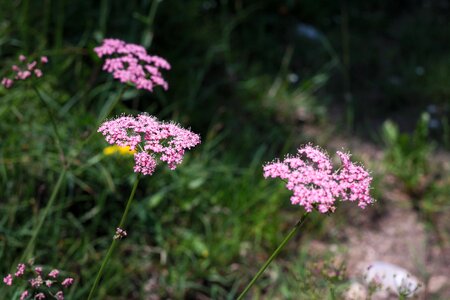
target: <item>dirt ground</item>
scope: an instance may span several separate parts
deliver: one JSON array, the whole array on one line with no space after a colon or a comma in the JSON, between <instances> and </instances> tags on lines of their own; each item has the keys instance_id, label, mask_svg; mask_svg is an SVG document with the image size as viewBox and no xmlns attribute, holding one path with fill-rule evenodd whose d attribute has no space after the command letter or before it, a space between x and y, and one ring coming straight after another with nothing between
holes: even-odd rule
<instances>
[{"instance_id":1,"label":"dirt ground","mask_svg":"<svg viewBox=\"0 0 450 300\"><path fill-rule=\"evenodd\" d=\"M373 262L386 262L404 268L424 284L418 299L450 299L450 244L448 240L450 219L449 215L440 216L436 221L439 231L444 233L444 239L438 235L436 230L421 218L420 214L412 208L410 196L405 193L395 179L382 169L383 151L373 144L362 141L356 137L344 137L330 134L325 141L329 148L349 150L369 165L372 171L387 175L382 178L381 186L387 186L381 191L382 197L374 206L380 205L382 209L374 210L369 209L366 214L349 211L349 225L345 227L343 248L347 250L343 259L346 263L349 277L357 282L361 282L364 270ZM433 162L438 164L450 175L450 157L448 153L443 152L433 157ZM316 137L324 135L318 128L303 128L303 133ZM371 299L397 299L399 297L378 295Z\"/></svg>"}]
</instances>

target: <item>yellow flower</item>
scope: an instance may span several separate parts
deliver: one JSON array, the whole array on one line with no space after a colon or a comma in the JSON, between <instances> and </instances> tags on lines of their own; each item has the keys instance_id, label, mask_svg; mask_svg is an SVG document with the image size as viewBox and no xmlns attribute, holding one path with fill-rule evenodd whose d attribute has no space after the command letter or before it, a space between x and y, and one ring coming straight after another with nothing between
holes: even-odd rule
<instances>
[{"instance_id":1,"label":"yellow flower","mask_svg":"<svg viewBox=\"0 0 450 300\"><path fill-rule=\"evenodd\" d=\"M109 146L103 149L103 154L109 156L117 153L123 156L132 155L135 153L135 150L131 150L129 146L121 147L123 146L112 145L114 146Z\"/></svg>"}]
</instances>

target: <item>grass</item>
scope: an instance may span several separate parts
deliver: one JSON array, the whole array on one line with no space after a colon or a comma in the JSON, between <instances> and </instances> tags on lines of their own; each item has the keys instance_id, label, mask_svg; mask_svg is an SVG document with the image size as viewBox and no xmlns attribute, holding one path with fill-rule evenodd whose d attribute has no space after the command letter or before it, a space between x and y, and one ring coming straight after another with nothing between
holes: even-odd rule
<instances>
[{"instance_id":1,"label":"grass","mask_svg":"<svg viewBox=\"0 0 450 300\"><path fill-rule=\"evenodd\" d=\"M342 68L334 37L316 42L302 38L294 39L295 20L282 14L283 7L268 1L252 5L239 5L240 1L192 1L188 4L175 1L134 1L125 6L106 1L78 1L15 1L0 3L0 77L6 75L19 54L35 57L48 54L50 62L44 70L45 77L31 84L26 82L9 90L0 87L0 273L8 274L22 256L37 227L42 226L30 250L37 264L59 268L77 280L67 299L85 299L122 213L133 182L132 158L118 155L105 156L102 152L107 143L96 132L99 123L107 116L144 111L166 120L174 120L202 135L202 145L187 154L183 163L175 172L160 167L155 175L141 180L128 220L128 237L122 240L108 267L98 290L98 299L140 299L154 295L164 298L189 299L208 297L215 299L235 299L302 212L288 204L289 195L281 183L267 181L262 178L262 164L295 149L306 137L294 129L299 123L326 122L330 102L318 100L334 98L324 90L335 91L334 80ZM152 94L123 87L101 70L101 62L91 50L105 37L116 37L145 45L152 53L166 57L174 68L165 74L171 87L167 93L158 90ZM290 250L270 270L253 291L254 298L295 299L297 294L313 300L326 293L332 300L342 294L345 278L329 278L315 272L309 261L317 259L302 250ZM447 191L436 182L421 206L431 220L438 213ZM314 215L304 231L316 236L326 236L326 224L320 216ZM422 93L444 96L445 70L437 69L433 73L439 80ZM52 194L62 170L61 152L70 164L57 193ZM15 300L19 297L18 292L1 286L0 294ZM55 142L54 120L60 143ZM437 208L433 198L441 199ZM302 233L301 242L309 240Z\"/></svg>"}]
</instances>

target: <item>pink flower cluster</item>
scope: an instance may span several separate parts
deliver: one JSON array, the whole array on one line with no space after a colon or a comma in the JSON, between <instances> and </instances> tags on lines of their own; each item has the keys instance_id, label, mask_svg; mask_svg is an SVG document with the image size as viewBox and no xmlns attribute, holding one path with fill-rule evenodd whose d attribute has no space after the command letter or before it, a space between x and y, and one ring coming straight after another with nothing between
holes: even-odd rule
<instances>
[{"instance_id":1,"label":"pink flower cluster","mask_svg":"<svg viewBox=\"0 0 450 300\"><path fill-rule=\"evenodd\" d=\"M19 55L19 59L21 66L15 65L12 66L11 69L13 73L13 78L4 77L0 83L6 88L11 88L15 80L25 80L29 78L34 75L36 77L42 77L43 73L41 69L37 68L39 64L44 64L48 63L48 58L45 56L40 57L39 61L34 60L28 63L27 62L27 58L23 55Z\"/></svg>"},{"instance_id":2,"label":"pink flower cluster","mask_svg":"<svg viewBox=\"0 0 450 300\"><path fill-rule=\"evenodd\" d=\"M155 86L162 86L166 91L168 88L168 84L162 76L160 69L165 69L169 70L171 66L166 60L160 57L148 54L144 47L134 44L130 44L118 39L104 39L101 46L94 48L94 50L100 58L104 56L108 56L103 65L103 70L113 74L113 77L124 83L131 83L135 85L137 89L144 89L152 91Z\"/></svg>"},{"instance_id":3,"label":"pink flower cluster","mask_svg":"<svg viewBox=\"0 0 450 300\"><path fill-rule=\"evenodd\" d=\"M287 189L294 192L290 199L292 204L303 206L308 213L315 207L321 213L333 212L335 209L335 201L340 198L343 201L358 201L358 206L364 208L369 204L373 203L373 199L370 196L370 186L372 178L364 168L351 162L349 153L336 152L341 161L342 165L337 171L333 171L332 163L326 152L315 146L307 145L298 149L297 156L288 156L282 161L278 160L264 165L264 177L279 178L285 180Z\"/></svg>"},{"instance_id":4,"label":"pink flower cluster","mask_svg":"<svg viewBox=\"0 0 450 300\"><path fill-rule=\"evenodd\" d=\"M200 143L200 136L186 129L182 128L177 124L161 122L154 117L146 114L141 114L136 117L130 116L124 116L104 122L97 131L104 135L108 143L117 145L123 147L128 146L130 149L135 151L134 158L135 162L134 171L146 175L151 175L155 170L157 163L157 159L167 163L170 169L175 169L177 165L181 163L186 149L190 149Z\"/></svg>"},{"instance_id":5,"label":"pink flower cluster","mask_svg":"<svg viewBox=\"0 0 450 300\"><path fill-rule=\"evenodd\" d=\"M65 278L61 281L58 281L60 271L56 269L51 270L46 276L44 273L42 267L37 267L33 268L31 265L27 268L25 264L20 263L17 267L17 270L14 275L9 274L2 280L6 285L11 286L14 279L26 280L29 285L26 290L23 291L20 296L20 300L31 299L36 299L40 300L45 299L51 299L64 300L64 293L61 289L70 287L73 283L74 279L70 277ZM29 277L28 281L25 277Z\"/></svg>"},{"instance_id":6,"label":"pink flower cluster","mask_svg":"<svg viewBox=\"0 0 450 300\"><path fill-rule=\"evenodd\" d=\"M126 237L127 236L127 232L124 230L120 228L116 228L116 232L114 236L112 237L115 239L121 239Z\"/></svg>"}]
</instances>

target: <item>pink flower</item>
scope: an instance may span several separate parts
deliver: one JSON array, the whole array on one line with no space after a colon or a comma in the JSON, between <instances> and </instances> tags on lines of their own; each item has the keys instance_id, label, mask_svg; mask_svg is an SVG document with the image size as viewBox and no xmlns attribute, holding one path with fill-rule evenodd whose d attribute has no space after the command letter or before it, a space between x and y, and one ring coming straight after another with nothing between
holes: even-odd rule
<instances>
[{"instance_id":1,"label":"pink flower","mask_svg":"<svg viewBox=\"0 0 450 300\"><path fill-rule=\"evenodd\" d=\"M30 71L31 71L36 67L37 63L38 62L34 61L32 62L27 65L27 69Z\"/></svg>"},{"instance_id":2,"label":"pink flower","mask_svg":"<svg viewBox=\"0 0 450 300\"><path fill-rule=\"evenodd\" d=\"M359 200L358 204L361 208L365 208L369 204L373 203L373 200L370 196L370 187L372 178L368 172L361 166L353 164L350 160L350 155L338 151L337 153L341 160L342 164L342 168L339 173L335 175L337 180L340 184L339 195L344 200L350 201L354 201Z\"/></svg>"},{"instance_id":3,"label":"pink flower","mask_svg":"<svg viewBox=\"0 0 450 300\"><path fill-rule=\"evenodd\" d=\"M34 72L35 76L39 78L42 77L43 73L40 69L35 69Z\"/></svg>"},{"instance_id":4,"label":"pink flower","mask_svg":"<svg viewBox=\"0 0 450 300\"><path fill-rule=\"evenodd\" d=\"M1 82L1 83L4 87L8 89L9 88L13 85L13 80L12 80L8 78L3 78Z\"/></svg>"},{"instance_id":5,"label":"pink flower","mask_svg":"<svg viewBox=\"0 0 450 300\"><path fill-rule=\"evenodd\" d=\"M59 274L59 270L55 269L53 269L48 275L49 277L56 278Z\"/></svg>"},{"instance_id":6,"label":"pink flower","mask_svg":"<svg viewBox=\"0 0 450 300\"><path fill-rule=\"evenodd\" d=\"M66 288L72 285L74 281L74 279L69 277L69 278L64 279L62 283L61 284Z\"/></svg>"},{"instance_id":7,"label":"pink flower","mask_svg":"<svg viewBox=\"0 0 450 300\"><path fill-rule=\"evenodd\" d=\"M22 293L20 297L20 300L24 300L25 299L29 296L29 292L26 290L23 292Z\"/></svg>"},{"instance_id":8,"label":"pink flower","mask_svg":"<svg viewBox=\"0 0 450 300\"><path fill-rule=\"evenodd\" d=\"M104 39L101 46L94 48L94 50L100 58L104 56L108 56L103 65L103 69L113 75L113 77L123 83L133 83L137 89L144 89L152 91L154 86L162 86L166 91L168 88L168 84L163 78L159 69L170 69L171 67L169 63L161 57L149 55L146 51L144 47L134 44L128 44L121 40L115 39Z\"/></svg>"},{"instance_id":9,"label":"pink flower","mask_svg":"<svg viewBox=\"0 0 450 300\"><path fill-rule=\"evenodd\" d=\"M17 80L24 80L30 77L31 76L31 72L27 70L25 71L21 71L17 72L17 74L15 78Z\"/></svg>"},{"instance_id":10,"label":"pink flower","mask_svg":"<svg viewBox=\"0 0 450 300\"><path fill-rule=\"evenodd\" d=\"M134 172L138 173L142 173L144 175L152 175L155 170L156 166L156 160L150 155L146 152L139 152L134 155L135 162L134 171Z\"/></svg>"},{"instance_id":11,"label":"pink flower","mask_svg":"<svg viewBox=\"0 0 450 300\"><path fill-rule=\"evenodd\" d=\"M25 264L20 264L22 263L18 264L16 273L15 274L16 277L19 277L23 275L25 271Z\"/></svg>"},{"instance_id":12,"label":"pink flower","mask_svg":"<svg viewBox=\"0 0 450 300\"><path fill-rule=\"evenodd\" d=\"M152 175L157 165L157 159L167 163L170 169L175 169L177 165L181 163L186 149L190 149L200 143L200 137L189 130L185 129L174 123L169 123L159 122L155 117L145 114L141 114L136 117L128 116L123 116L103 123L97 131L104 135L107 142L111 144L115 144L122 147L128 147L137 152L134 154L135 162L134 171L146 175Z\"/></svg>"},{"instance_id":13,"label":"pink flower","mask_svg":"<svg viewBox=\"0 0 450 300\"><path fill-rule=\"evenodd\" d=\"M335 201L339 198L344 201L346 200L351 201L359 200L359 206L363 208L368 204L372 203L373 199L369 196L371 177L362 167L357 166L350 162L348 155L338 152L342 162L343 166L339 171L333 172L332 164L327 154L317 147L306 145L298 150L297 156L288 156L282 161L275 161L264 166L264 177L280 178L286 181L286 187L293 192L291 199L291 204L303 206L308 213L315 207L321 213L333 212L335 209Z\"/></svg>"},{"instance_id":14,"label":"pink flower","mask_svg":"<svg viewBox=\"0 0 450 300\"><path fill-rule=\"evenodd\" d=\"M39 275L43 274L42 273L42 267L37 267L33 270Z\"/></svg>"},{"instance_id":15,"label":"pink flower","mask_svg":"<svg viewBox=\"0 0 450 300\"><path fill-rule=\"evenodd\" d=\"M32 278L30 281L31 286L34 287L39 287L43 284L43 280L41 276L39 274L36 278Z\"/></svg>"},{"instance_id":16,"label":"pink flower","mask_svg":"<svg viewBox=\"0 0 450 300\"><path fill-rule=\"evenodd\" d=\"M47 287L51 287L53 283L53 281L51 280L47 280L46 279L45 284Z\"/></svg>"},{"instance_id":17,"label":"pink flower","mask_svg":"<svg viewBox=\"0 0 450 300\"><path fill-rule=\"evenodd\" d=\"M34 299L39 300L41 300L46 298L46 297L42 292L37 294L36 294Z\"/></svg>"},{"instance_id":18,"label":"pink flower","mask_svg":"<svg viewBox=\"0 0 450 300\"><path fill-rule=\"evenodd\" d=\"M60 291L56 293L55 298L58 300L64 300L64 295L62 291Z\"/></svg>"},{"instance_id":19,"label":"pink flower","mask_svg":"<svg viewBox=\"0 0 450 300\"><path fill-rule=\"evenodd\" d=\"M127 232L124 230L120 228L116 228L116 232L113 238L116 239L121 239L127 236Z\"/></svg>"},{"instance_id":20,"label":"pink flower","mask_svg":"<svg viewBox=\"0 0 450 300\"><path fill-rule=\"evenodd\" d=\"M11 67L12 73L12 78L4 77L0 83L6 88L11 88L15 80L25 80L33 76L33 73L36 78L43 77L43 73L41 69L37 68L38 64L44 64L48 62L48 60L46 56L41 57L40 61L33 61L29 63L26 63L27 58L21 54L19 57L20 64L22 66L14 65Z\"/></svg>"},{"instance_id":21,"label":"pink flower","mask_svg":"<svg viewBox=\"0 0 450 300\"><path fill-rule=\"evenodd\" d=\"M12 284L13 279L11 274L9 274L5 277L4 277L3 281L6 285L11 286Z\"/></svg>"}]
</instances>

